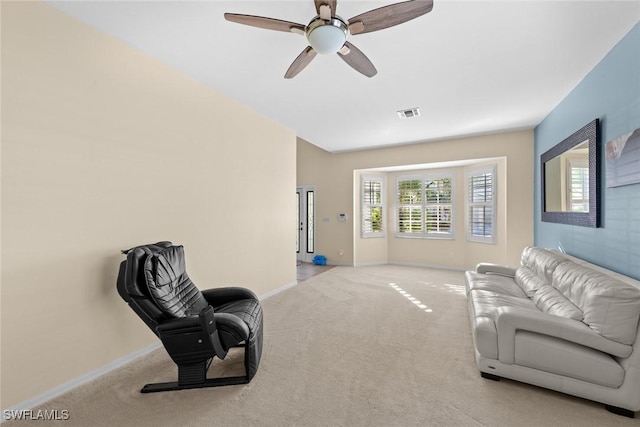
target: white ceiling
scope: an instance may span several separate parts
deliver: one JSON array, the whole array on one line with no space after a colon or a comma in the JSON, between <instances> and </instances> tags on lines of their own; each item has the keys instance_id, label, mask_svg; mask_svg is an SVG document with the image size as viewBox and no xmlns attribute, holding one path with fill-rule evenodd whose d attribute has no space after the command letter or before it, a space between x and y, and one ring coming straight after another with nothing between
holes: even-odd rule
<instances>
[{"instance_id":1,"label":"white ceiling","mask_svg":"<svg viewBox=\"0 0 640 427\"><path fill-rule=\"evenodd\" d=\"M264 1L50 1L55 7L123 41L286 126L302 138L326 150L334 152L452 138L534 127L557 105L640 19L640 1L521 1L517 0L485 1L434 0L433 11L412 21L376 32L348 37L350 41L365 53L378 69L376 77L368 78L356 72L335 55L319 56L292 81L282 78L290 64L307 45L304 36L234 24L223 19L224 12L265 16L307 24L316 13L312 0ZM345 19L397 1L372 1L338 0L337 14ZM401 121L395 111L419 106L422 116Z\"/></svg>"}]
</instances>

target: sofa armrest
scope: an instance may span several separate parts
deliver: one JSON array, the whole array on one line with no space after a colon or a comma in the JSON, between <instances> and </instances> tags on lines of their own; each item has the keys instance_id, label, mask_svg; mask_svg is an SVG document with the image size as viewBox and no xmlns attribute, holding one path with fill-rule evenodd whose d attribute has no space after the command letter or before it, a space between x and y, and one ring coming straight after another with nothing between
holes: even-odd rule
<instances>
[{"instance_id":1,"label":"sofa armrest","mask_svg":"<svg viewBox=\"0 0 640 427\"><path fill-rule=\"evenodd\" d=\"M616 356L626 358L632 353L632 346L617 343L601 336L582 322L533 310L516 307L499 307L497 311L496 325L498 337L498 357L501 363L510 364L515 364L515 335L518 330L533 332L554 337L578 344Z\"/></svg>"},{"instance_id":2,"label":"sofa armrest","mask_svg":"<svg viewBox=\"0 0 640 427\"><path fill-rule=\"evenodd\" d=\"M476 267L476 272L484 274L496 274L510 277L514 277L517 269L512 267L502 265L487 263L479 263Z\"/></svg>"}]
</instances>

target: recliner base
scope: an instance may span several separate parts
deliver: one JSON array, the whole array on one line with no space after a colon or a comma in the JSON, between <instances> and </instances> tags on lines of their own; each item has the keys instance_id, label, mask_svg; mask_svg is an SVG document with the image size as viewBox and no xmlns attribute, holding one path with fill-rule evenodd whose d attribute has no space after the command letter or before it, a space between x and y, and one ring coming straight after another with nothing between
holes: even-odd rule
<instances>
[{"instance_id":1,"label":"recliner base","mask_svg":"<svg viewBox=\"0 0 640 427\"><path fill-rule=\"evenodd\" d=\"M247 374L239 376L222 377L214 378L207 378L207 372L214 357L203 360L193 363L186 363L178 364L178 381L172 382L156 383L146 384L139 392L146 393L201 388L246 384L250 382L252 378Z\"/></svg>"},{"instance_id":2,"label":"recliner base","mask_svg":"<svg viewBox=\"0 0 640 427\"><path fill-rule=\"evenodd\" d=\"M179 382L171 382L147 384L139 391L142 393L149 393L167 391L174 391L187 389L202 388L246 384L251 381L245 376L236 376L234 377L229 377L206 379L204 382L192 384L186 384L180 385Z\"/></svg>"}]
</instances>

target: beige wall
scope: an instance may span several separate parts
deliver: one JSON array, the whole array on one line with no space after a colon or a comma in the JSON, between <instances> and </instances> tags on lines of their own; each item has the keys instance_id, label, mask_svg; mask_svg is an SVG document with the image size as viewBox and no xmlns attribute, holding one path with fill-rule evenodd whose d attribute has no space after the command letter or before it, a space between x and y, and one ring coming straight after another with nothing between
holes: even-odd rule
<instances>
[{"instance_id":1,"label":"beige wall","mask_svg":"<svg viewBox=\"0 0 640 427\"><path fill-rule=\"evenodd\" d=\"M353 200L350 196L353 192L353 179L354 171L347 166L342 166L337 163L337 156L327 152L299 138L297 146L297 179L298 185L315 185L315 253L324 255L328 258L328 262L335 265L353 265ZM344 222L338 221L338 213L348 213L348 220Z\"/></svg>"},{"instance_id":2,"label":"beige wall","mask_svg":"<svg viewBox=\"0 0 640 427\"><path fill-rule=\"evenodd\" d=\"M454 215L454 237L450 239L416 239L395 237L393 230L393 225L395 215L392 196L387 211L387 216L389 220L390 232L387 237L388 241L389 262L422 265L429 265L460 269L470 268L482 261L497 260L502 263L507 262L508 257L505 252L507 243L506 216L505 208L506 204L505 168L506 160L503 156L487 162L479 162L473 165L463 167L430 169L416 172L423 174L435 174L448 173L454 176L454 199L453 203ZM498 192L496 211L496 244L486 244L467 241L465 222L466 173L469 169L496 165ZM415 171L388 174L390 191L395 191L394 184L397 176L401 176ZM358 262L366 262L359 255Z\"/></svg>"},{"instance_id":3,"label":"beige wall","mask_svg":"<svg viewBox=\"0 0 640 427\"><path fill-rule=\"evenodd\" d=\"M521 131L400 146L335 154L325 152L303 140L298 139L298 182L317 185L317 210L330 221L325 221L318 215L318 231L316 235L317 252L327 256L330 264L358 265L389 262L444 266L452 268L471 268L481 261L518 265L521 249L533 243L533 130ZM385 239L361 239L358 215L359 182L358 171L366 169L487 158L498 158L498 191L501 196L498 201L498 243L494 245L467 242L463 227L464 211L458 208L456 220L457 227L456 240L400 239L393 237L392 211L387 210L387 233ZM464 167L456 170L456 193L459 198L464 197ZM392 203L393 174L387 177L387 204ZM349 213L349 222L338 223L335 216L342 211Z\"/></svg>"},{"instance_id":4,"label":"beige wall","mask_svg":"<svg viewBox=\"0 0 640 427\"><path fill-rule=\"evenodd\" d=\"M29 2L2 2L2 282L1 405L4 410L155 342L155 337L116 294L115 283L121 248L166 239L185 245L188 269L193 280L202 288L233 284L246 285L261 294L295 281L295 190L296 134L127 46L64 15L44 3Z\"/></svg>"}]
</instances>

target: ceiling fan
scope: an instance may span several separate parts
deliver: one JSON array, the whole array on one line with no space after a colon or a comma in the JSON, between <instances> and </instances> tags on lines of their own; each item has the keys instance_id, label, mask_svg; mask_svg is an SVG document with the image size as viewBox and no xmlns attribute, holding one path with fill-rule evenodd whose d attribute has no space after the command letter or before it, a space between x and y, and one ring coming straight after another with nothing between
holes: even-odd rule
<instances>
[{"instance_id":1,"label":"ceiling fan","mask_svg":"<svg viewBox=\"0 0 640 427\"><path fill-rule=\"evenodd\" d=\"M317 15L306 26L297 23L271 18L258 16L228 13L223 14L226 20L237 23L272 30L290 32L306 36L309 44L293 62L286 72L284 77L288 79L293 78L313 60L317 53L324 54L331 54L335 53L354 69L368 77L373 77L377 72L376 68L364 54L352 44L346 40L348 34L355 35L376 31L397 25L408 21L430 12L433 7L433 0L410 0L381 7L361 14L346 20L336 15L337 0L314 0Z\"/></svg>"}]
</instances>

